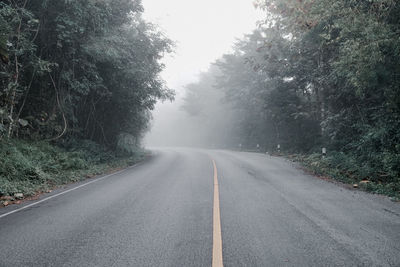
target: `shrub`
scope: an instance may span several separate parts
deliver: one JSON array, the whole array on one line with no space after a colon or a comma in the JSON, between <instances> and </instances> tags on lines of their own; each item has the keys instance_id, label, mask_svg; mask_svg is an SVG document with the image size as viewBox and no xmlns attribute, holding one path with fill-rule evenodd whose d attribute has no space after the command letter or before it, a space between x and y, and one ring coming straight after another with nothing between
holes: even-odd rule
<instances>
[{"instance_id":1,"label":"shrub","mask_svg":"<svg viewBox=\"0 0 400 267\"><path fill-rule=\"evenodd\" d=\"M138 151L134 156L126 157L119 157L114 153L109 151L103 147L90 141L83 140L79 141L73 140L64 143L60 146L53 145L47 142L31 142L20 140L2 140L0 143L0 156L2 159L0 162L0 196L21 193L25 195L32 195L36 192L46 190L51 187L71 182L80 180L88 176L101 173L112 167L126 166L137 162L143 153Z\"/></svg>"}]
</instances>

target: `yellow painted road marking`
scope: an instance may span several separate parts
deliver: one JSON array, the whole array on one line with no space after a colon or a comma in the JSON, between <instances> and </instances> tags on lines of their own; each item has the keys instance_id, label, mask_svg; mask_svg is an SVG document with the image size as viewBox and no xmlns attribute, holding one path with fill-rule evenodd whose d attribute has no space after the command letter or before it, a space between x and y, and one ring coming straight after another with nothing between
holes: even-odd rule
<instances>
[{"instance_id":1,"label":"yellow painted road marking","mask_svg":"<svg viewBox=\"0 0 400 267\"><path fill-rule=\"evenodd\" d=\"M216 164L214 160L212 160L214 169L214 188L213 221L213 244L212 263L212 267L223 267L222 244L221 222L220 221L220 212L219 191L218 176Z\"/></svg>"}]
</instances>

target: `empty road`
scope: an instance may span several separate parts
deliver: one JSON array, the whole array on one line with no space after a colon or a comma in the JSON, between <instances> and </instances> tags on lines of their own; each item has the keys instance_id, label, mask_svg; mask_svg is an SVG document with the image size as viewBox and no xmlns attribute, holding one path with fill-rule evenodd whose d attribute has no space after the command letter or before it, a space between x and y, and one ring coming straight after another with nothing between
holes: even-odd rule
<instances>
[{"instance_id":1,"label":"empty road","mask_svg":"<svg viewBox=\"0 0 400 267\"><path fill-rule=\"evenodd\" d=\"M283 159L255 153L176 148L154 150L154 155L139 165L110 176L87 181L60 189L41 197L40 202L29 202L0 209L0 266L212 266L252 266L400 266L400 203L391 202L388 198L348 189L306 174Z\"/></svg>"}]
</instances>

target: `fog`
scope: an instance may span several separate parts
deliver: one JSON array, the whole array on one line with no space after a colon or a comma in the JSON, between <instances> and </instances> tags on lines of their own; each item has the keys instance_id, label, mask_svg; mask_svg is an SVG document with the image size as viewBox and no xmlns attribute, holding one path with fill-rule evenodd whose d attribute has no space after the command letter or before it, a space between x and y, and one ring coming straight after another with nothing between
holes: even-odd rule
<instances>
[{"instance_id":1,"label":"fog","mask_svg":"<svg viewBox=\"0 0 400 267\"><path fill-rule=\"evenodd\" d=\"M210 148L238 148L276 152L319 152L323 146L331 149L360 151L360 146L365 146L366 151L388 151L397 146L397 128L390 129L398 119L399 98L398 93L398 50L397 25L394 7L377 12L371 3L371 12L360 5L359 12L355 12L342 1L335 2L343 9L333 8L326 1L314 6L300 1L283 1L289 5L276 1L231 1L227 0L185 1L178 0L159 2L144 0L145 18L159 25L166 35L176 42L176 53L164 59L165 69L161 75L168 87L176 91L176 100L171 103L159 103L153 113L152 127L143 141L146 146L198 146ZM388 40L386 44L373 45L374 40ZM354 21L358 21L363 27L355 26ZM256 2L263 10L255 8ZM331 18L340 18L338 23ZM381 21L386 16L389 20Z\"/></svg>"},{"instance_id":2,"label":"fog","mask_svg":"<svg viewBox=\"0 0 400 267\"><path fill-rule=\"evenodd\" d=\"M144 15L146 20L153 22L158 25L164 33L176 43L175 53L164 59L165 69L162 74L162 78L166 81L167 86L176 91L176 101L159 103L153 113L153 118L151 130L145 137L144 144L148 146L202 146L213 147L215 143L209 135L215 127L224 127L223 132L229 131L227 124L227 117L221 118L219 126L213 125L217 122L209 122L207 116L194 116L182 109L185 95L185 86L191 83L198 82L202 72L206 72L209 68L211 63L220 58L223 54L232 52L232 46L236 40L257 27L257 22L263 18L263 13L255 8L251 0L238 0L234 1L224 0L217 1L213 0L197 1L177 0L165 1L143 0L145 10Z\"/></svg>"}]
</instances>

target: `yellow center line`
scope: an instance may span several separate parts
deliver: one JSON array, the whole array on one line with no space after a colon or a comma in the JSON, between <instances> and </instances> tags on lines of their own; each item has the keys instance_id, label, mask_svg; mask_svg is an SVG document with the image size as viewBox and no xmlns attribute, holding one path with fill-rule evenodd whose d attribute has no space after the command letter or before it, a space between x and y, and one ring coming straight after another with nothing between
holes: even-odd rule
<instances>
[{"instance_id":1,"label":"yellow center line","mask_svg":"<svg viewBox=\"0 0 400 267\"><path fill-rule=\"evenodd\" d=\"M216 164L214 160L212 160L214 169L214 190L213 213L213 242L212 263L212 267L223 267L222 244L221 222L220 221L220 210L219 193L218 176Z\"/></svg>"}]
</instances>

